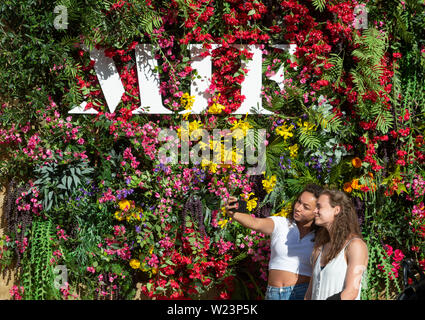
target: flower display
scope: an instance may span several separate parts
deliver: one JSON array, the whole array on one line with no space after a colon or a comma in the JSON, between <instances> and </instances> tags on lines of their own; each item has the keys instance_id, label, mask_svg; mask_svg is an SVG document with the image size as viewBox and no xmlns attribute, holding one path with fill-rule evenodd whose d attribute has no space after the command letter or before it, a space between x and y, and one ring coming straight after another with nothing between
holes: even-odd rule
<instances>
[{"instance_id":1,"label":"flower display","mask_svg":"<svg viewBox=\"0 0 425 320\"><path fill-rule=\"evenodd\" d=\"M420 3L382 3L350 1L261 1L257 0L193 1L101 1L74 4L69 29L55 22L55 29L39 21L52 21L52 7L44 3L35 11L31 1L21 0L18 5L0 4L3 24L1 65L0 112L0 182L5 188L4 220L8 226L0 240L0 270L16 264L23 268L9 294L15 299L133 299L136 295L151 299L262 299L267 283L269 237L232 222L223 209L231 195L246 200L249 214L257 217L290 216L293 203L305 184L314 183L345 191L353 201L369 253L368 278L361 297L375 300L382 291L388 299L400 291L401 262L409 257L425 269L425 246L425 152L423 121L425 57L424 36L425 6ZM67 272L57 271L65 265ZM68 279L55 280L66 274Z\"/></svg>"}]
</instances>

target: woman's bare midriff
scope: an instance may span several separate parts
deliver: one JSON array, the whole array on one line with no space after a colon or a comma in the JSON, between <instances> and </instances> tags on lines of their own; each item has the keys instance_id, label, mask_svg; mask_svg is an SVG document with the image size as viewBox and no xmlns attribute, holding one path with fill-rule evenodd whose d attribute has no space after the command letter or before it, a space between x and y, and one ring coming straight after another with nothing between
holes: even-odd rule
<instances>
[{"instance_id":1,"label":"woman's bare midriff","mask_svg":"<svg viewBox=\"0 0 425 320\"><path fill-rule=\"evenodd\" d=\"M283 287L292 286L298 284L307 283L310 281L310 277L303 275L296 274L288 271L279 270L271 269L273 270L269 270L268 280L268 284L271 286L276 287Z\"/></svg>"}]
</instances>

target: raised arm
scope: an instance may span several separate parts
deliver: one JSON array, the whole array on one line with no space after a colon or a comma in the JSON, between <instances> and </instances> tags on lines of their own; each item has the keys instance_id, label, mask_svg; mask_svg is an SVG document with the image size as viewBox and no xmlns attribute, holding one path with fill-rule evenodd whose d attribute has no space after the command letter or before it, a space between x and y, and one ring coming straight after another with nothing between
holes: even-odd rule
<instances>
[{"instance_id":1,"label":"raised arm","mask_svg":"<svg viewBox=\"0 0 425 320\"><path fill-rule=\"evenodd\" d=\"M228 202L225 206L226 212L232 219L238 222L243 226L258 232L260 232L268 235L272 233L274 229L274 223L272 219L268 218L258 218L254 217L249 214L242 213L237 211L238 204L237 203L237 198L233 197L230 197Z\"/></svg>"},{"instance_id":2,"label":"raised arm","mask_svg":"<svg viewBox=\"0 0 425 320\"><path fill-rule=\"evenodd\" d=\"M347 257L347 269L345 281L345 285L344 289L341 294L341 300L352 300L356 299L360 289L360 285L362 278L363 273L366 271L368 260L368 252L366 244L360 239L354 239L347 247L346 253Z\"/></svg>"}]
</instances>

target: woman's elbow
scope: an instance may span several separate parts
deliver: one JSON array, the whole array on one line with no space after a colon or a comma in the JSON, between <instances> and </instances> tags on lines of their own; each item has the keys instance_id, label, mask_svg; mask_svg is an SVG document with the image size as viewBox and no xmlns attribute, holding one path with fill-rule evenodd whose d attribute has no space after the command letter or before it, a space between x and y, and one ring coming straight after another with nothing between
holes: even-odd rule
<instances>
[{"instance_id":1,"label":"woman's elbow","mask_svg":"<svg viewBox=\"0 0 425 320\"><path fill-rule=\"evenodd\" d=\"M359 293L359 289L353 288L346 288L341 294L341 300L355 300L357 297Z\"/></svg>"}]
</instances>

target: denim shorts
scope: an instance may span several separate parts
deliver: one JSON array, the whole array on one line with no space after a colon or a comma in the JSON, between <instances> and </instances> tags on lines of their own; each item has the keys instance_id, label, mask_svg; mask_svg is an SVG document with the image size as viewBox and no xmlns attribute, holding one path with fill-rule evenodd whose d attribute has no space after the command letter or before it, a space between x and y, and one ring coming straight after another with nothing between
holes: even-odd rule
<instances>
[{"instance_id":1,"label":"denim shorts","mask_svg":"<svg viewBox=\"0 0 425 320\"><path fill-rule=\"evenodd\" d=\"M304 300L305 295L308 288L309 283L298 284L293 286L283 287L275 287L268 285L265 296L265 300Z\"/></svg>"}]
</instances>

